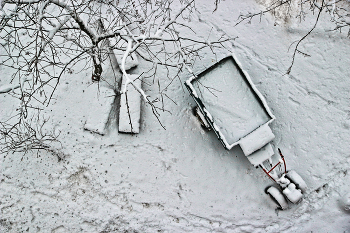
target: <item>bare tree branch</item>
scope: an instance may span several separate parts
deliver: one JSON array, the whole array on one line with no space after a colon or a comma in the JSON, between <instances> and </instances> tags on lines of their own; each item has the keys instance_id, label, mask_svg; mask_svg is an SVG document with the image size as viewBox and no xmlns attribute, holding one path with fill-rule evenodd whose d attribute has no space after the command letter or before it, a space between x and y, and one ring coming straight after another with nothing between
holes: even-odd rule
<instances>
[{"instance_id":1,"label":"bare tree branch","mask_svg":"<svg viewBox=\"0 0 350 233\"><path fill-rule=\"evenodd\" d=\"M264 14L269 13L274 14L279 11L284 13L284 18L291 18L295 17L302 21L308 13L317 14L315 22L313 26L303 37L292 44L297 43L293 51L292 60L290 65L285 74L290 74L292 68L294 64L296 58L296 54L299 53L305 56L309 56L303 52L299 50L299 46L312 32L316 27L319 21L322 12L326 12L331 16L331 20L335 26L331 31L340 31L346 28L348 29L348 35L350 38L350 2L347 0L331 0L327 1L323 0L280 0L278 1L274 1L263 10L259 12L253 13L241 14L238 19L236 26L244 22L251 23L252 19L257 17L261 18ZM293 10L293 14L291 10L293 3L297 3L297 8ZM287 9L283 9L283 7L287 7Z\"/></svg>"},{"instance_id":2,"label":"bare tree branch","mask_svg":"<svg viewBox=\"0 0 350 233\"><path fill-rule=\"evenodd\" d=\"M290 74L292 68L294 64L296 53L298 52L302 53L298 50L298 48L300 44L307 36L311 34L311 33L316 27L320 17L322 11L324 7L324 0L322 0L321 7L320 5L319 11L317 16L316 21L314 25L310 31L299 40L298 41L296 45L293 53L292 60L291 64L286 73L289 74Z\"/></svg>"},{"instance_id":3,"label":"bare tree branch","mask_svg":"<svg viewBox=\"0 0 350 233\"><path fill-rule=\"evenodd\" d=\"M133 86L141 95L143 99L151 108L153 113L163 128L166 127L160 123L160 111L167 111L164 102L164 97L169 98L165 91L175 80L180 79L180 74L187 71L191 73L194 62L200 58L200 52L209 48L214 54L216 49L226 49L224 43L232 39L225 35L216 40L211 41L202 39L196 36L196 30L188 24L196 12L195 0L161 0L157 1L141 0L125 0L123 4L118 1L96 0L79 0L75 1L55 0L2 0L0 11L0 65L12 70L10 86L0 87L0 94L8 94L20 100L20 106L15 117L10 122L0 118L2 136L0 146L4 146L5 151L14 151L32 149L45 149L49 150L45 143L56 140L54 134L39 134L40 128L36 127L39 123L28 118L33 115L41 116L40 109L44 106L49 105L62 78L80 70L91 69L91 78L95 83L105 79L103 65L108 63L109 55L114 51L123 54L120 66L120 70L127 81L125 86L119 91L119 85L112 85L117 93L126 93L128 84ZM148 65L148 71L142 72L143 82L147 85L156 85L159 93L151 93L147 90L134 84L130 78L126 66L127 60L135 54ZM163 70L167 75L160 81L157 74ZM193 36L182 35L183 30L189 31ZM173 11L175 4L179 11ZM100 30L101 24L105 30Z\"/></svg>"}]
</instances>

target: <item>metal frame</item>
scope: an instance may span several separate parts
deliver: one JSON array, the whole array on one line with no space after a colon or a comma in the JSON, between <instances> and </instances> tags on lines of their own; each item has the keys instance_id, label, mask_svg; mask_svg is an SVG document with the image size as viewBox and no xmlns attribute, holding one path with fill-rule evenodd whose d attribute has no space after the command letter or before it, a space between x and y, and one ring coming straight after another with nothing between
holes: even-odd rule
<instances>
[{"instance_id":1,"label":"metal frame","mask_svg":"<svg viewBox=\"0 0 350 233\"><path fill-rule=\"evenodd\" d=\"M198 74L199 75L191 76L185 83L185 85L189 91L191 95L197 104L200 110L204 114L205 118L217 136L219 140L223 145L225 149L229 150L240 143L240 141L243 137L237 141L231 144L228 143L227 140L216 124L214 119L211 114L207 109L202 101L199 97L193 85L193 81L201 78L205 73L219 65L228 59L232 59L234 63L242 77L246 80L249 85L249 87L255 95L271 119L264 124L260 125L261 126L266 124L270 124L271 122L275 120L275 117L268 106L266 101L262 94L258 90L253 83L248 73L244 70L243 70L241 65L233 53L232 55L226 57L222 59L218 62ZM247 132L246 136L252 132Z\"/></svg>"}]
</instances>

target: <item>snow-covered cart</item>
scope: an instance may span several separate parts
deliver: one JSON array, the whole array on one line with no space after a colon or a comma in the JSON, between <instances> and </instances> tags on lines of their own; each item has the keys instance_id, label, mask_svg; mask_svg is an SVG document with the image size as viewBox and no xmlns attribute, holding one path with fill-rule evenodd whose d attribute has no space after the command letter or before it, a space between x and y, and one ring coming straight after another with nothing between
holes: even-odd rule
<instances>
[{"instance_id":1,"label":"snow-covered cart","mask_svg":"<svg viewBox=\"0 0 350 233\"><path fill-rule=\"evenodd\" d=\"M267 104L264 98L253 83L248 74L241 66L233 54L223 59L197 75L190 78L184 83L197 104L194 111L205 128L213 130L224 147L228 150L239 144L243 152L252 165L262 168L263 170L279 187L271 186L266 188L266 193L278 204L279 208L284 209L288 208L288 202L285 197L292 203L298 203L302 198L307 186L303 179L293 170L287 172L284 157L278 148L279 155L275 155L273 147L270 143L275 137L269 125L275 118Z\"/></svg>"}]
</instances>

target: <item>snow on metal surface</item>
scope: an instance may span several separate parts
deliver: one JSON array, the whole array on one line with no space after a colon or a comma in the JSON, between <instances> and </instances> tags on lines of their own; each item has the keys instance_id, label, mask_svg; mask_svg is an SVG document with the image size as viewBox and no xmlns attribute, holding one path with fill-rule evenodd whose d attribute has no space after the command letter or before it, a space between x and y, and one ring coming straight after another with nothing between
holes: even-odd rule
<instances>
[{"instance_id":1,"label":"snow on metal surface","mask_svg":"<svg viewBox=\"0 0 350 233\"><path fill-rule=\"evenodd\" d=\"M252 165L256 167L258 166L264 161L270 158L274 153L272 146L269 143L263 147L259 150L254 153L251 154L247 156L248 159Z\"/></svg>"},{"instance_id":2,"label":"snow on metal surface","mask_svg":"<svg viewBox=\"0 0 350 233\"><path fill-rule=\"evenodd\" d=\"M223 135L228 144L233 145L242 138L262 125L271 121L275 117L266 110L264 102L261 101L261 96L256 93L256 89L252 89L252 84L244 77L240 67L235 61L233 57L227 57L207 70L198 75L198 79L193 80L193 86L197 94L202 101L207 111L211 113L215 123Z\"/></svg>"},{"instance_id":3,"label":"snow on metal surface","mask_svg":"<svg viewBox=\"0 0 350 233\"><path fill-rule=\"evenodd\" d=\"M240 140L240 145L245 155L247 156L251 154L264 146L269 142L273 140L275 137L267 123L257 129Z\"/></svg>"}]
</instances>

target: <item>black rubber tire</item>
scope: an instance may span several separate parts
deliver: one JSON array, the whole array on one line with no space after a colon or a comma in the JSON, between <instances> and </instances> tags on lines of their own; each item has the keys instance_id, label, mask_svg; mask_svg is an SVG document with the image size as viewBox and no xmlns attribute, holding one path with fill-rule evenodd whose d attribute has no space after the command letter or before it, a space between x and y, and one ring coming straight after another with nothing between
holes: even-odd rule
<instances>
[{"instance_id":1,"label":"black rubber tire","mask_svg":"<svg viewBox=\"0 0 350 233\"><path fill-rule=\"evenodd\" d=\"M265 191L270 197L277 205L279 209L284 210L288 208L288 203L284 196L280 190L273 186L269 186Z\"/></svg>"},{"instance_id":2,"label":"black rubber tire","mask_svg":"<svg viewBox=\"0 0 350 233\"><path fill-rule=\"evenodd\" d=\"M306 183L298 173L293 170L291 170L287 172L286 176L290 181L296 185L296 188L300 189L303 192L301 193L305 193L307 189L307 187Z\"/></svg>"},{"instance_id":3,"label":"black rubber tire","mask_svg":"<svg viewBox=\"0 0 350 233\"><path fill-rule=\"evenodd\" d=\"M198 106L197 106L192 109L193 113L197 118L201 125L204 130L209 131L212 129L206 125L203 121L203 120L207 121L206 120L201 118L198 113L198 111L200 111Z\"/></svg>"}]
</instances>

